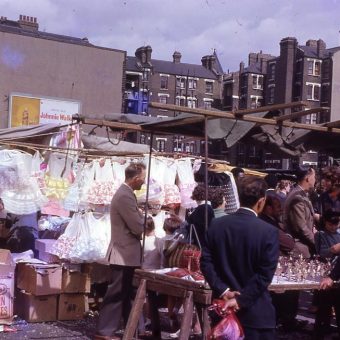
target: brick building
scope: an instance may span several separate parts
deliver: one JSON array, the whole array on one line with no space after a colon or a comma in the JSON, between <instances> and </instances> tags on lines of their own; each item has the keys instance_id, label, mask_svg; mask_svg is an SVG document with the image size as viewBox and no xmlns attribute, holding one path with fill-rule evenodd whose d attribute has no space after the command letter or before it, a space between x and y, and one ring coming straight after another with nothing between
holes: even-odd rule
<instances>
[{"instance_id":1,"label":"brick building","mask_svg":"<svg viewBox=\"0 0 340 340\"><path fill-rule=\"evenodd\" d=\"M161 117L162 116L173 117L177 113L172 111L148 108L148 102L151 101L167 104L173 104L195 108L221 108L221 87L223 71L215 51L212 55L204 56L201 61L202 65L190 64L181 62L181 53L177 51L173 52L173 61L168 61L152 59L152 50L151 46L145 46L137 49L134 56L127 56L126 66L125 113L141 114ZM199 154L201 150L200 146L200 142L183 136L155 136L155 147L157 151L173 152L186 152L192 154ZM142 134L134 134L131 138L138 142L147 143L146 136Z\"/></svg>"},{"instance_id":2,"label":"brick building","mask_svg":"<svg viewBox=\"0 0 340 340\"><path fill-rule=\"evenodd\" d=\"M239 71L224 75L223 84L223 109L229 110L237 108L242 109L260 107L260 106L298 101L307 101L310 108L325 106L331 108L330 112L314 113L303 117L298 120L302 123L318 124L340 119L340 89L339 85L340 75L340 47L327 49L325 42L321 40L308 40L305 45L299 45L296 38L288 37L281 40L280 45L280 55L276 57L261 53L250 53L247 68L241 61ZM284 168L290 166L292 162L297 161L302 163L323 164L326 160L323 155L309 150L300 160L288 159L282 159L268 151L264 150L253 145L247 145L241 141L234 149L229 151L229 157L232 162L240 166L248 166L260 168Z\"/></svg>"},{"instance_id":3,"label":"brick building","mask_svg":"<svg viewBox=\"0 0 340 340\"><path fill-rule=\"evenodd\" d=\"M125 85L125 77L124 68L126 55L125 51L99 47L90 43L87 38L77 38L39 31L39 26L36 18L21 15L19 21L13 21L1 16L0 23L0 99L0 128L8 127L9 107L9 97L12 92L27 94L38 97L49 97L80 101L81 105L81 113L92 118L98 118L113 112L121 112L123 93Z\"/></svg>"}]
</instances>

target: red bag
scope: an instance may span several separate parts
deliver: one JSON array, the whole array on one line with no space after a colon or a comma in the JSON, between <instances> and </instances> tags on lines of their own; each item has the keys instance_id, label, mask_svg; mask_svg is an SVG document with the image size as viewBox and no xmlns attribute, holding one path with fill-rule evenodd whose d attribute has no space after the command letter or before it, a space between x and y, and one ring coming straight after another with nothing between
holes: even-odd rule
<instances>
[{"instance_id":1,"label":"red bag","mask_svg":"<svg viewBox=\"0 0 340 340\"><path fill-rule=\"evenodd\" d=\"M192 245L189 246L192 247L188 249L188 248L183 250L179 259L179 267L182 268L186 268L190 271L196 272L200 271L200 263L201 251L196 247Z\"/></svg>"},{"instance_id":2,"label":"red bag","mask_svg":"<svg viewBox=\"0 0 340 340\"><path fill-rule=\"evenodd\" d=\"M244 339L244 332L242 327L234 311L228 311L228 314L222 312L222 308L224 304L224 300L214 300L212 306L208 309L213 309L218 315L222 316L221 321L215 326L211 330L208 336L209 340L215 339L218 340L240 340Z\"/></svg>"},{"instance_id":3,"label":"red bag","mask_svg":"<svg viewBox=\"0 0 340 340\"><path fill-rule=\"evenodd\" d=\"M202 281L204 280L204 276L199 272L191 272L184 268L179 268L166 273L165 273L166 275L175 277L180 278L182 278L189 275L196 281Z\"/></svg>"}]
</instances>

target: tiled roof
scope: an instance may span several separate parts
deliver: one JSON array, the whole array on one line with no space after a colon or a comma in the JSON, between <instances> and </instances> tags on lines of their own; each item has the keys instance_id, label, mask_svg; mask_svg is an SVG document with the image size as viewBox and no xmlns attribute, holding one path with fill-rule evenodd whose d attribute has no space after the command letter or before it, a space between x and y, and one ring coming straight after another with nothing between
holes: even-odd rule
<instances>
[{"instance_id":1,"label":"tiled roof","mask_svg":"<svg viewBox=\"0 0 340 340\"><path fill-rule=\"evenodd\" d=\"M317 53L317 47L309 46L299 46L299 49L303 51L305 57L316 58L320 58ZM340 50L340 47L333 47L335 48L326 49L321 57L322 58L326 58L330 56L330 54L331 54Z\"/></svg>"},{"instance_id":2,"label":"tiled roof","mask_svg":"<svg viewBox=\"0 0 340 340\"><path fill-rule=\"evenodd\" d=\"M212 72L201 65L192 64L184 63L175 63L171 61L167 61L154 59L151 59L151 64L153 68L154 72L167 74L188 76L193 77L212 79L216 79L216 75ZM129 56L127 58L126 67L127 71L142 72L142 66L137 66L137 58Z\"/></svg>"},{"instance_id":3,"label":"tiled roof","mask_svg":"<svg viewBox=\"0 0 340 340\"><path fill-rule=\"evenodd\" d=\"M259 62L252 64L247 67L244 68L244 72L242 73L252 73L263 74L263 72L261 70L261 63Z\"/></svg>"}]
</instances>

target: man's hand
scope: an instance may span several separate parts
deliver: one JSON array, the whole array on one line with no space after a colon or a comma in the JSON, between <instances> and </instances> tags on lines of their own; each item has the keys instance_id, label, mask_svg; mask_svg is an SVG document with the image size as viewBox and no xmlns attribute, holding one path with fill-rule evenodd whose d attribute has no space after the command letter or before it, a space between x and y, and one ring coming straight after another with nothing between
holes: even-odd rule
<instances>
[{"instance_id":1,"label":"man's hand","mask_svg":"<svg viewBox=\"0 0 340 340\"><path fill-rule=\"evenodd\" d=\"M334 281L329 277L325 277L327 278L323 278L320 283L320 289L324 290L330 288L334 283Z\"/></svg>"},{"instance_id":2,"label":"man's hand","mask_svg":"<svg viewBox=\"0 0 340 340\"><path fill-rule=\"evenodd\" d=\"M226 301L230 300L231 299L236 298L234 297L241 294L237 291L231 291L229 290L225 292L221 298Z\"/></svg>"},{"instance_id":3,"label":"man's hand","mask_svg":"<svg viewBox=\"0 0 340 340\"><path fill-rule=\"evenodd\" d=\"M330 251L334 254L339 254L340 252L340 243L338 243L334 245L330 248Z\"/></svg>"},{"instance_id":4,"label":"man's hand","mask_svg":"<svg viewBox=\"0 0 340 340\"><path fill-rule=\"evenodd\" d=\"M228 291L223 294L222 298L225 302L221 310L222 312L228 314L228 310L234 310L235 312L239 310L240 308L235 297L240 295L240 292L236 291Z\"/></svg>"}]
</instances>

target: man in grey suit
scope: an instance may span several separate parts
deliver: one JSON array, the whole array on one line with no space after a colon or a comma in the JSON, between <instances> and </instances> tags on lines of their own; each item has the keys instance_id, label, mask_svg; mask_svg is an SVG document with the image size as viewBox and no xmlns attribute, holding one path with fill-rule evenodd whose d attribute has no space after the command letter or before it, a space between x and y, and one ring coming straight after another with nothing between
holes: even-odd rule
<instances>
[{"instance_id":1,"label":"man in grey suit","mask_svg":"<svg viewBox=\"0 0 340 340\"><path fill-rule=\"evenodd\" d=\"M135 290L132 284L134 270L141 266L141 239L144 228L144 218L142 213L138 208L134 190L140 190L145 180L146 173L144 164L140 163L132 163L125 169L125 181L116 192L112 199L110 211L111 221L111 241L105 258L109 261L112 272L112 282L108 287L107 292L104 298L100 312L95 340L100 340L119 339L119 337L115 337L114 333L120 329L122 317L125 325L126 325L134 298Z\"/></svg>"}]
</instances>

